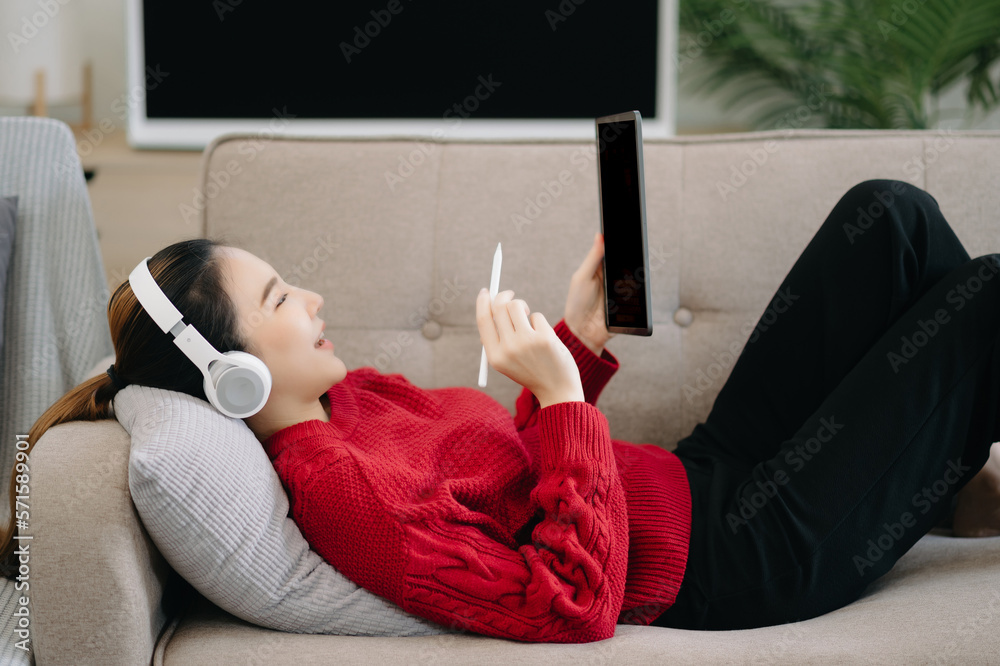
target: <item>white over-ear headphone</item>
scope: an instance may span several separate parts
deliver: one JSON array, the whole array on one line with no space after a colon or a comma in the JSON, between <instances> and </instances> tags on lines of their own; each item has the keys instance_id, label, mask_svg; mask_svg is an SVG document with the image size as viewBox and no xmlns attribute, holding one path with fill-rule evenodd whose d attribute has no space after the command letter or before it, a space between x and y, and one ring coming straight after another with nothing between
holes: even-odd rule
<instances>
[{"instance_id":1,"label":"white over-ear headphone","mask_svg":"<svg viewBox=\"0 0 1000 666\"><path fill-rule=\"evenodd\" d=\"M137 299L156 324L165 332L173 335L175 344L201 371L205 378L204 389L209 402L225 415L235 418L246 418L258 412L266 402L272 386L271 374L265 364L258 358L246 352L230 351L223 354L218 351L190 324L184 324L181 314L162 291L153 278L147 266L150 256L135 266L129 277L130 286Z\"/></svg>"}]
</instances>

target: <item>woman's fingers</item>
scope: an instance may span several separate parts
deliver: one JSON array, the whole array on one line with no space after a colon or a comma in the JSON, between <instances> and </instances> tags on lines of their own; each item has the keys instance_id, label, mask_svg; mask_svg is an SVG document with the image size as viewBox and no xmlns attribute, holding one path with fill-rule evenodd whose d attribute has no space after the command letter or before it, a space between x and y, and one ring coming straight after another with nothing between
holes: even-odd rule
<instances>
[{"instance_id":1,"label":"woman's fingers","mask_svg":"<svg viewBox=\"0 0 1000 666\"><path fill-rule=\"evenodd\" d=\"M523 333L533 329L528 317L529 311L526 302L521 299L515 299L506 304L506 308L515 331Z\"/></svg>"},{"instance_id":2,"label":"woman's fingers","mask_svg":"<svg viewBox=\"0 0 1000 666\"><path fill-rule=\"evenodd\" d=\"M530 315L531 327L536 330L547 330L551 328L543 314L540 312L535 312Z\"/></svg>"},{"instance_id":3,"label":"woman's fingers","mask_svg":"<svg viewBox=\"0 0 1000 666\"><path fill-rule=\"evenodd\" d=\"M490 303L489 294L481 292L477 298L477 325L480 330L481 340L489 355L491 345L507 345L513 342L519 334L524 334L533 330L532 320L528 317L533 315L524 299L515 299L513 290L500 291Z\"/></svg>"},{"instance_id":4,"label":"woman's fingers","mask_svg":"<svg viewBox=\"0 0 1000 666\"><path fill-rule=\"evenodd\" d=\"M476 306L476 314L477 326L479 330L482 344L490 351L499 342L499 338L495 324L488 290L482 290L477 297Z\"/></svg>"},{"instance_id":5,"label":"woman's fingers","mask_svg":"<svg viewBox=\"0 0 1000 666\"><path fill-rule=\"evenodd\" d=\"M507 304L513 299L514 292L510 290L506 290L498 293L494 299L492 305L492 310L493 316L499 336L501 343L508 341L514 334L514 326L507 308Z\"/></svg>"},{"instance_id":6,"label":"woman's fingers","mask_svg":"<svg viewBox=\"0 0 1000 666\"><path fill-rule=\"evenodd\" d=\"M602 234L598 233L595 236L594 242L587 255L577 271L583 276L590 277L596 273L604 256L604 246Z\"/></svg>"},{"instance_id":7,"label":"woman's fingers","mask_svg":"<svg viewBox=\"0 0 1000 666\"><path fill-rule=\"evenodd\" d=\"M477 299L477 325L480 330L481 340L486 347L488 340L503 344L509 343L519 334L524 334L535 329L532 317L541 314L531 312L526 302L522 299L513 299L514 293L511 289L499 292L490 304L489 294L481 291ZM492 328L489 323L493 324Z\"/></svg>"},{"instance_id":8,"label":"woman's fingers","mask_svg":"<svg viewBox=\"0 0 1000 666\"><path fill-rule=\"evenodd\" d=\"M531 312L523 299L513 299L514 292L506 289L491 300L488 292L484 290L477 297L477 323L489 363L498 371L528 389L544 402L556 402L568 395L582 396L579 373L572 355L558 337L540 312Z\"/></svg>"}]
</instances>

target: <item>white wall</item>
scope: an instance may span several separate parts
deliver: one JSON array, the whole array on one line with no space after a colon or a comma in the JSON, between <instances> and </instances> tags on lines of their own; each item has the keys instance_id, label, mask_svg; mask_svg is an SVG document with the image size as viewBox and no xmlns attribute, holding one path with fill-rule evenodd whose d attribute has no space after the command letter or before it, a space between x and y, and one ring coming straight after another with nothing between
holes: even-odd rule
<instances>
[{"instance_id":1,"label":"white wall","mask_svg":"<svg viewBox=\"0 0 1000 666\"><path fill-rule=\"evenodd\" d=\"M967 127L977 129L1000 129L1000 109L996 109L989 114L985 115L978 109L969 123L963 122L963 115L969 110L964 96L968 89L967 85L957 86L941 97L939 108L941 119L937 126L944 128L958 129ZM992 69L991 78L994 82L1000 81L1000 64ZM945 114L946 109L949 113Z\"/></svg>"},{"instance_id":2,"label":"white wall","mask_svg":"<svg viewBox=\"0 0 1000 666\"><path fill-rule=\"evenodd\" d=\"M93 66L94 88L93 108L95 121L107 117L117 125L123 125L125 120L111 113L111 103L125 91L125 57L124 0L0 0L0 35L4 36L0 49L0 96L5 109L12 113L22 112L34 98L36 69L43 68L46 74L46 99L50 106L50 115L70 121L79 121L79 97L82 91L82 64L89 59Z\"/></svg>"},{"instance_id":3,"label":"white wall","mask_svg":"<svg viewBox=\"0 0 1000 666\"><path fill-rule=\"evenodd\" d=\"M34 96L34 71L40 67L46 70L47 88L54 97L78 95L81 89L79 72L76 67L82 51L82 36L75 26L81 19L82 8L77 0L67 0L64 5L55 0L3 0L0 4L0 24L5 41L0 51L0 89L5 99L30 101Z\"/></svg>"},{"instance_id":4,"label":"white wall","mask_svg":"<svg viewBox=\"0 0 1000 666\"><path fill-rule=\"evenodd\" d=\"M110 119L117 126L125 126L125 119L112 111L112 103L117 99L124 98L126 90L125 56L125 0L69 0L83 3L87 9L82 27L85 37L85 55L92 60L94 73L94 115L95 123L104 118Z\"/></svg>"}]
</instances>

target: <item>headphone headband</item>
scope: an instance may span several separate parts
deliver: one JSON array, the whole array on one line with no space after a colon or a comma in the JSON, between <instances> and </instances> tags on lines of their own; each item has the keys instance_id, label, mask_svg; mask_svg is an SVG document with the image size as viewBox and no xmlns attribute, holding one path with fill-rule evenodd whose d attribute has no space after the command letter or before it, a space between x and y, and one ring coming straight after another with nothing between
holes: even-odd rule
<instances>
[{"instance_id":1,"label":"headphone headband","mask_svg":"<svg viewBox=\"0 0 1000 666\"><path fill-rule=\"evenodd\" d=\"M151 275L148 269L149 256L137 265L130 275L130 285L146 311L163 331L172 335L174 343L201 371L203 375L208 376L213 362L226 359L224 355L217 351L197 330L193 325L184 324L182 315L164 294Z\"/></svg>"},{"instance_id":2,"label":"headphone headband","mask_svg":"<svg viewBox=\"0 0 1000 666\"><path fill-rule=\"evenodd\" d=\"M271 375L265 364L259 359L248 353L233 351L222 354L209 343L193 325L184 323L182 315L163 292L150 273L147 262L152 258L148 256L134 268L129 277L129 282L133 292L142 306L161 330L171 335L176 346L198 367L205 379L205 393L210 403L220 411L230 417L245 418L258 412L265 404L271 389Z\"/></svg>"},{"instance_id":3,"label":"headphone headband","mask_svg":"<svg viewBox=\"0 0 1000 666\"><path fill-rule=\"evenodd\" d=\"M154 321L165 333L170 332L175 336L179 334L179 331L172 331L176 324L181 323L183 317L162 291L153 278L148 268L148 262L152 257L147 257L138 264L129 275L129 282L133 291L146 311Z\"/></svg>"}]
</instances>

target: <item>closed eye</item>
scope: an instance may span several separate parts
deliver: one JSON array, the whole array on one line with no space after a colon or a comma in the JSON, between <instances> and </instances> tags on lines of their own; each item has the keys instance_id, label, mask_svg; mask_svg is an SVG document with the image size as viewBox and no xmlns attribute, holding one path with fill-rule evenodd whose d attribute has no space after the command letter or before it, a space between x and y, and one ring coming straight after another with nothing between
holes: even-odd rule
<instances>
[{"instance_id":1,"label":"closed eye","mask_svg":"<svg viewBox=\"0 0 1000 666\"><path fill-rule=\"evenodd\" d=\"M284 293L277 302L275 306L276 309L283 301L284 301L288 294Z\"/></svg>"}]
</instances>

